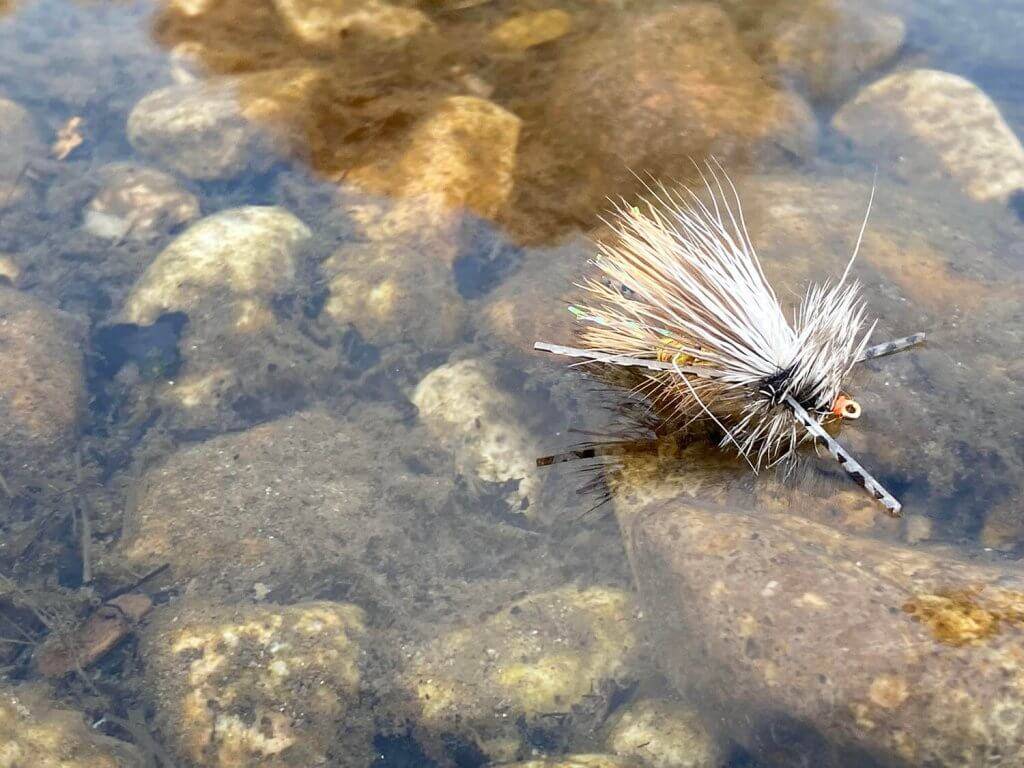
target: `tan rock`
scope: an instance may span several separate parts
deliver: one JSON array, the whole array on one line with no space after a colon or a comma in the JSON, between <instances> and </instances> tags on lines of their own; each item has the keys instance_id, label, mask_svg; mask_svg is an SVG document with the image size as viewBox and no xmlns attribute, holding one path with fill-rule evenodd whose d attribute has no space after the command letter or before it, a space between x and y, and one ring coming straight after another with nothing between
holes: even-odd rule
<instances>
[{"instance_id":1,"label":"tan rock","mask_svg":"<svg viewBox=\"0 0 1024 768\"><path fill-rule=\"evenodd\" d=\"M16 284L21 272L21 270L16 260L12 255L4 253L0 253L0 278L5 280L12 285Z\"/></svg>"},{"instance_id":2,"label":"tan rock","mask_svg":"<svg viewBox=\"0 0 1024 768\"><path fill-rule=\"evenodd\" d=\"M98 193L87 205L83 214L83 228L95 236L117 240L127 237L139 239L161 234L198 218L200 213L197 197L181 188L173 177L151 168L124 163L113 163L97 171L103 183Z\"/></svg>"},{"instance_id":3,"label":"tan rock","mask_svg":"<svg viewBox=\"0 0 1024 768\"><path fill-rule=\"evenodd\" d=\"M241 425L235 404L242 398L260 409L273 406L272 401L296 403L338 360L329 350L319 350L293 323L274 314L274 296L297 291L298 250L312 234L302 222L283 208L252 206L222 211L200 220L169 244L152 262L129 293L120 320L147 326L166 313L181 312L189 319L179 343L185 365L172 382L154 381L154 397L175 415L181 425L209 429Z\"/></svg>"},{"instance_id":4,"label":"tan rock","mask_svg":"<svg viewBox=\"0 0 1024 768\"><path fill-rule=\"evenodd\" d=\"M422 349L451 349L464 329L468 311L456 290L451 268L442 261L426 258L406 242L386 242L356 243L344 245L320 266L327 280L330 294L322 314L341 328L351 325L367 340L379 346L409 340Z\"/></svg>"},{"instance_id":5,"label":"tan rock","mask_svg":"<svg viewBox=\"0 0 1024 768\"><path fill-rule=\"evenodd\" d=\"M357 709L367 635L364 612L354 605L326 602L307 602L286 606L220 606L191 602L165 608L145 633L147 688L157 706L157 719L174 748L186 759L211 768L275 767L323 764L330 755L338 766L364 766L371 759L369 734Z\"/></svg>"},{"instance_id":6,"label":"tan rock","mask_svg":"<svg viewBox=\"0 0 1024 768\"><path fill-rule=\"evenodd\" d=\"M608 748L617 755L634 758L649 768L716 768L726 758L723 750L697 710L672 701L660 699L645 699L631 703L618 716L611 728L607 743Z\"/></svg>"},{"instance_id":7,"label":"tan rock","mask_svg":"<svg viewBox=\"0 0 1024 768\"><path fill-rule=\"evenodd\" d=\"M296 271L296 249L311 236L310 229L292 214L282 208L249 206L219 212L196 223L174 241L153 261L134 288L126 303L124 314L126 321L144 324L152 323L160 314L174 310L190 311L199 303L226 302L238 303L240 316L247 302L267 303L275 292L282 292L292 287Z\"/></svg>"},{"instance_id":8,"label":"tan rock","mask_svg":"<svg viewBox=\"0 0 1024 768\"><path fill-rule=\"evenodd\" d=\"M513 511L534 515L531 504L536 502L541 487L535 460L541 453L511 397L498 386L496 368L482 361L470 359L437 367L420 381L411 398L419 410L420 419L443 444L453 451L460 469L467 477L478 482L514 484L504 498Z\"/></svg>"},{"instance_id":9,"label":"tan rock","mask_svg":"<svg viewBox=\"0 0 1024 768\"><path fill-rule=\"evenodd\" d=\"M328 48L340 48L351 44L350 35L365 36L378 41L401 41L432 29L433 25L425 14L415 9L392 5L381 0L284 0L274 0L274 6L293 34L305 43Z\"/></svg>"},{"instance_id":10,"label":"tan rock","mask_svg":"<svg viewBox=\"0 0 1024 768\"><path fill-rule=\"evenodd\" d=\"M482 217L493 218L508 201L512 189L520 122L519 118L491 102L471 96L452 96L441 101L434 110L419 121L393 146L382 148L382 158L348 172L345 179L373 193L420 199L416 205L442 210L464 208Z\"/></svg>"},{"instance_id":11,"label":"tan rock","mask_svg":"<svg viewBox=\"0 0 1024 768\"><path fill-rule=\"evenodd\" d=\"M541 10L515 16L503 22L491 31L490 36L493 41L508 48L516 50L524 50L556 40L568 34L572 27L572 17L565 11L558 9Z\"/></svg>"},{"instance_id":12,"label":"tan rock","mask_svg":"<svg viewBox=\"0 0 1024 768\"><path fill-rule=\"evenodd\" d=\"M772 747L761 740L779 709L825 736L832 746L816 765L861 765L863 752L911 764L971 764L972 755L988 755L986 765L1011 766L1022 760L1024 697L1019 659L1024 638L1024 582L1012 568L967 563L950 550L927 552L854 537L794 516L706 506L681 496L670 498L667 484L662 499L631 485L617 500L646 614L651 617L665 672L678 688L706 703L705 710L755 751Z\"/></svg>"},{"instance_id":13,"label":"tan rock","mask_svg":"<svg viewBox=\"0 0 1024 768\"><path fill-rule=\"evenodd\" d=\"M485 620L449 632L414 651L403 677L419 707L418 727L425 731L424 740L436 739L439 733L456 733L476 744L491 760L513 760L523 748L518 720L541 728L544 715L553 712L572 713L592 696L608 697L617 682L630 679L630 659L637 640L633 632L634 614L631 596L623 591L596 586L583 590L567 587L521 599ZM560 727L572 728L572 719L568 716Z\"/></svg>"},{"instance_id":14,"label":"tan rock","mask_svg":"<svg viewBox=\"0 0 1024 768\"><path fill-rule=\"evenodd\" d=\"M1024 147L990 98L974 84L960 76L935 70L918 69L893 74L866 87L836 113L832 126L867 154L897 171L911 181L925 183L947 175L970 197L982 201L1003 201L1024 185Z\"/></svg>"},{"instance_id":15,"label":"tan rock","mask_svg":"<svg viewBox=\"0 0 1024 768\"><path fill-rule=\"evenodd\" d=\"M1 685L0 690L0 765L7 768L140 768L144 764L141 757L131 745L99 734L88 727L82 713L59 708L50 700L42 687Z\"/></svg>"}]
</instances>

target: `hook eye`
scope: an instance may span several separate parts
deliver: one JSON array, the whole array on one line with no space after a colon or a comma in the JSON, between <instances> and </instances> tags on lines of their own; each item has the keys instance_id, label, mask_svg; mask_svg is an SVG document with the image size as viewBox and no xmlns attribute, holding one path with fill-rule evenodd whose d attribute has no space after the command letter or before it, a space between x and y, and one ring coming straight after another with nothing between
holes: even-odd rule
<instances>
[{"instance_id":1,"label":"hook eye","mask_svg":"<svg viewBox=\"0 0 1024 768\"><path fill-rule=\"evenodd\" d=\"M832 409L832 413L839 418L854 420L858 419L861 415L862 411L861 406L854 400L841 392L836 399Z\"/></svg>"}]
</instances>

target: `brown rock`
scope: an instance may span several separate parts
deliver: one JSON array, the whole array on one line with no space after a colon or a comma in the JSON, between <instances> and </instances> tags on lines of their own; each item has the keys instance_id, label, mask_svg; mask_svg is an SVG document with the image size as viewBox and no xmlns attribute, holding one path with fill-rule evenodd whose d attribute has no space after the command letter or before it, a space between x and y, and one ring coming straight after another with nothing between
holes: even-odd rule
<instances>
[{"instance_id":1,"label":"brown rock","mask_svg":"<svg viewBox=\"0 0 1024 768\"><path fill-rule=\"evenodd\" d=\"M1024 642L1024 581L1014 569L968 563L947 551L932 554L850 536L792 515L751 514L727 508L703 506L665 490L661 498L633 486L617 502L645 609L655 630L666 673L678 688L696 696L740 738L756 749L774 749L759 736L772 733L771 720L779 710L825 737L830 746L816 765L864 765L865 755L912 765L1017 765L1024 757L1024 672L1020 663Z\"/></svg>"},{"instance_id":2,"label":"brown rock","mask_svg":"<svg viewBox=\"0 0 1024 768\"><path fill-rule=\"evenodd\" d=\"M765 49L761 62L775 67L787 78L794 81L814 98L826 99L838 97L866 74L890 61L902 46L906 32L905 23L897 16L881 12L868 5L837 0L812 0L808 2L784 2L767 2L748 7L762 11L750 20L745 37L755 49Z\"/></svg>"},{"instance_id":3,"label":"brown rock","mask_svg":"<svg viewBox=\"0 0 1024 768\"><path fill-rule=\"evenodd\" d=\"M82 329L71 317L48 307L28 295L0 286L0 348L3 358L0 374L0 469L13 491L28 477L37 479L52 468L49 464L73 445L84 404L81 340Z\"/></svg>"},{"instance_id":4,"label":"brown rock","mask_svg":"<svg viewBox=\"0 0 1024 768\"><path fill-rule=\"evenodd\" d=\"M449 631L414 651L402 678L418 707L418 723L427 742L438 741L438 734L455 733L477 745L490 759L498 761L519 758L525 750L521 730L523 722L533 729L545 730L544 719L552 712L566 713L558 729L574 731L574 722L593 725L593 713L602 711L617 684L626 684L634 677L630 665L637 640L634 631L635 614L631 595L616 588L592 587L581 590L570 586L525 597L484 620Z\"/></svg>"},{"instance_id":5,"label":"brown rock","mask_svg":"<svg viewBox=\"0 0 1024 768\"><path fill-rule=\"evenodd\" d=\"M596 164L607 177L597 192L602 196L631 187L629 169L664 177L687 177L693 174L691 159L713 153L731 168L751 159L777 159L787 153L806 157L814 153L818 127L808 106L797 96L768 85L761 69L748 57L729 18L719 7L709 4L688 4L629 17L615 16L606 29L578 43L564 58L552 98L550 122L552 132L564 132L567 152L586 154L588 167Z\"/></svg>"},{"instance_id":6,"label":"brown rock","mask_svg":"<svg viewBox=\"0 0 1024 768\"><path fill-rule=\"evenodd\" d=\"M441 101L434 110L419 121L394 146L382 148L382 159L353 169L345 178L372 193L418 199L418 206L444 211L453 208L465 208L482 217L493 218L506 203L511 194L520 126L520 119L493 103L472 96L452 96Z\"/></svg>"},{"instance_id":7,"label":"brown rock","mask_svg":"<svg viewBox=\"0 0 1024 768\"><path fill-rule=\"evenodd\" d=\"M165 233L198 217L200 212L199 203L196 197L182 188L173 177L151 168L124 163L114 163L100 169L97 174L102 181L101 189L85 208L83 215L83 228L96 236L117 240L127 237L139 239Z\"/></svg>"}]
</instances>

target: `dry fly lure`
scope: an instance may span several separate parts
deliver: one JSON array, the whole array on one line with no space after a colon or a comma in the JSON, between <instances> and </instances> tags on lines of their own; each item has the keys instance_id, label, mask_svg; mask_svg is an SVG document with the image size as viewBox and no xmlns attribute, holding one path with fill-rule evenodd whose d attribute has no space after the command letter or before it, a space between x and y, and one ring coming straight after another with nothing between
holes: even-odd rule
<instances>
[{"instance_id":1,"label":"dry fly lure","mask_svg":"<svg viewBox=\"0 0 1024 768\"><path fill-rule=\"evenodd\" d=\"M659 411L684 424L706 417L723 431L722 446L733 448L755 471L794 459L798 445L808 440L824 445L835 460L895 517L902 505L823 429L826 422L859 418L862 409L843 389L843 381L857 363L896 352L925 340L923 332L873 347L868 345L875 323L865 329L866 306L857 283L847 279L867 227L874 187L851 259L837 283L809 286L790 323L765 276L747 230L736 188L717 161L697 169L708 193L707 201L690 189L649 183L640 207L617 203L607 222L615 234L611 242L601 243L593 263L599 273L577 286L585 292L585 302L568 307L579 322L580 348L537 342L534 348L590 362L638 369L642 376L635 393L657 403Z\"/></svg>"}]
</instances>

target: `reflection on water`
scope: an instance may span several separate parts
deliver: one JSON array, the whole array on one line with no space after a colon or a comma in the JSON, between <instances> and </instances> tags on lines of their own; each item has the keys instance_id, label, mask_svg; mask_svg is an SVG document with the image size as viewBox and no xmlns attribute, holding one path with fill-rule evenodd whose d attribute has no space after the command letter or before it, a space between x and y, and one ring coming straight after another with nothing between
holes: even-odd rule
<instances>
[{"instance_id":1,"label":"reflection on water","mask_svg":"<svg viewBox=\"0 0 1024 768\"><path fill-rule=\"evenodd\" d=\"M300 0L95 3L22 0L0 3L0 661L0 752L16 764L110 765L564 766L1021 765L1024 749L1019 555L1024 551L1021 269L1024 156L1016 42L1024 14L1012 1L977 8L938 0L640 3L627 0ZM888 519L832 464L807 452L791 476L750 472L714 448L704 425L671 432L615 383L529 352L535 339L571 343L573 328L565 303L588 262L607 196L636 199L639 172L685 181L713 153L737 180L751 236L784 303L845 266L877 168L876 202L857 266L881 340L924 329L926 348L862 365L851 383L865 414L841 440L906 505L904 520ZM557 453L570 460L538 468L536 458Z\"/></svg>"}]
</instances>

